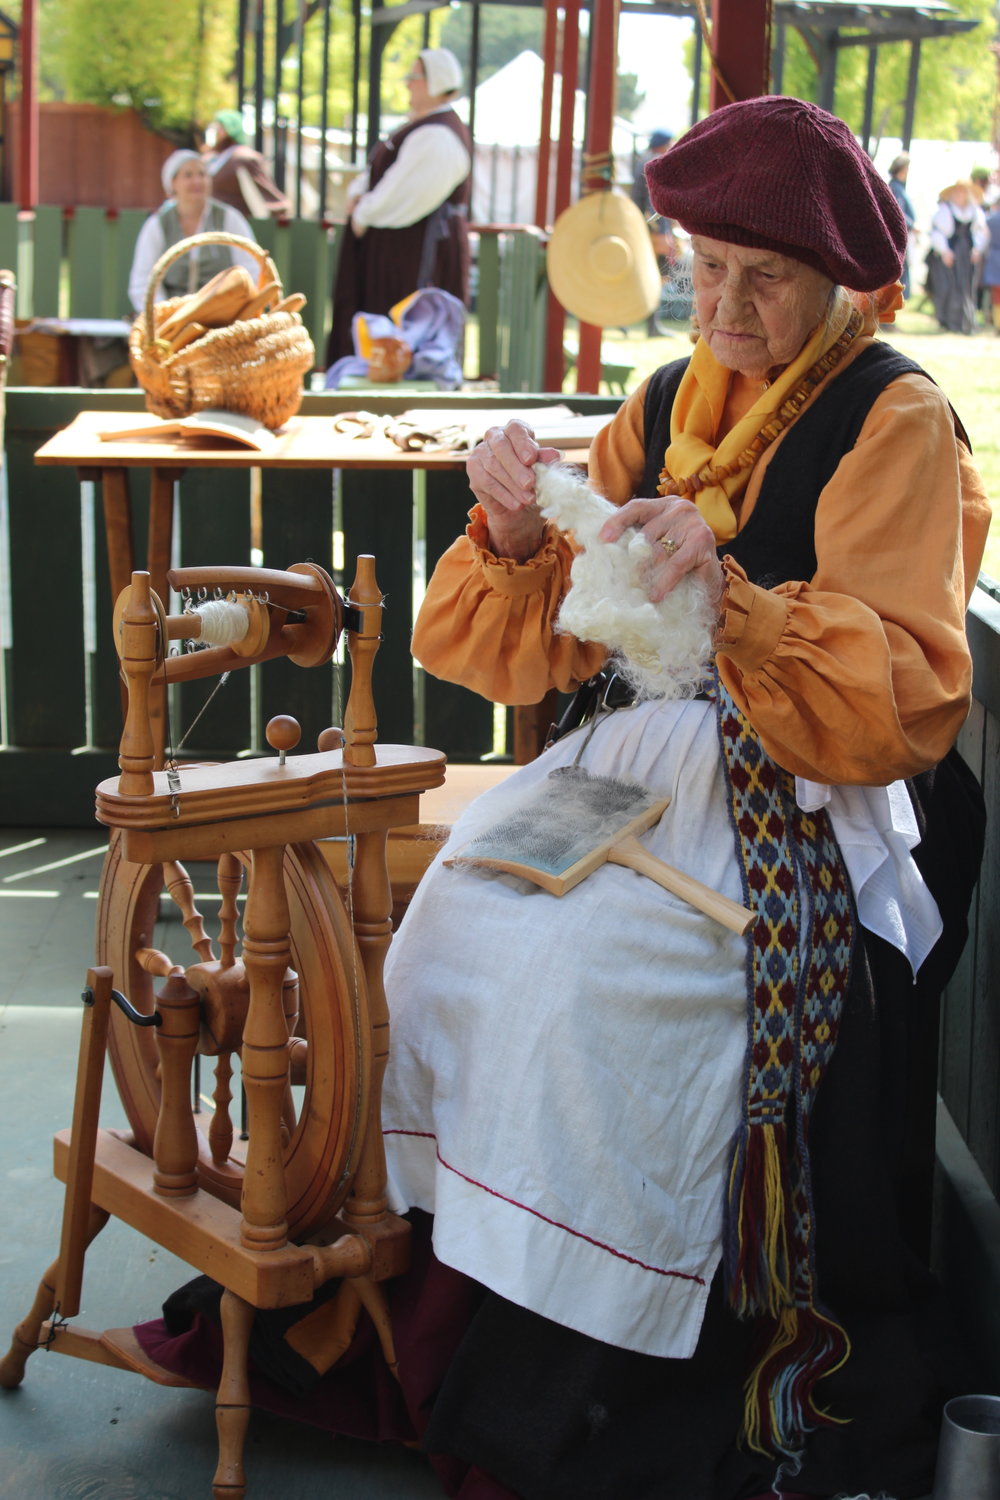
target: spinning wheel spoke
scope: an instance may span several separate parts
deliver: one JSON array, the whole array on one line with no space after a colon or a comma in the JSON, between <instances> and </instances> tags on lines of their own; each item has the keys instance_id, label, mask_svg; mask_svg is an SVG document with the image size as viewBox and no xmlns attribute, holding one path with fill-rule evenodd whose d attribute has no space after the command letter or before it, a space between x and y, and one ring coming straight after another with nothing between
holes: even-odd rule
<instances>
[{"instance_id":1,"label":"spinning wheel spoke","mask_svg":"<svg viewBox=\"0 0 1000 1500\"><path fill-rule=\"evenodd\" d=\"M203 961L209 961L214 957L210 941L205 931L201 916L194 904L194 888L186 869L179 862L171 861L162 865L164 884L169 895L182 914L183 923L191 936L192 946Z\"/></svg>"}]
</instances>

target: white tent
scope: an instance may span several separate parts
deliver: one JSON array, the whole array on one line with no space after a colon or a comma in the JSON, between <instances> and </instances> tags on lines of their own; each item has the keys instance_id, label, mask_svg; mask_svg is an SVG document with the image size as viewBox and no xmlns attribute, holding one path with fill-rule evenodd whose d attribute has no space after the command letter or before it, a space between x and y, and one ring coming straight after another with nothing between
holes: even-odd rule
<instances>
[{"instance_id":1,"label":"white tent","mask_svg":"<svg viewBox=\"0 0 1000 1500\"><path fill-rule=\"evenodd\" d=\"M542 58L532 51L523 51L476 89L474 126L476 142L471 211L472 223L534 223L544 66ZM627 191L631 181L636 133L626 121L615 120L613 130L616 182ZM577 197L580 150L585 131L586 94L577 89L574 113L574 183L571 198ZM554 136L559 130L561 79L555 76L551 130ZM550 166L550 220L556 165L556 149L553 143ZM469 99L457 101L456 111L469 122Z\"/></svg>"}]
</instances>

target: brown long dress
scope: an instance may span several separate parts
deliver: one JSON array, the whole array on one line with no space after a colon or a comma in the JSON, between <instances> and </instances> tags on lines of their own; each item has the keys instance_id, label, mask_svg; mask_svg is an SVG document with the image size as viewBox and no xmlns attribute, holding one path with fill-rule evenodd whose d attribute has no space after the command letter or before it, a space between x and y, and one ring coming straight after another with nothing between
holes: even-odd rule
<instances>
[{"instance_id":1,"label":"brown long dress","mask_svg":"<svg viewBox=\"0 0 1000 1500\"><path fill-rule=\"evenodd\" d=\"M469 255L467 211L471 189L471 174L430 214L405 228L370 228L358 239L349 223L345 226L333 291L333 317L326 358L328 366L341 356L353 354L352 320L356 311L386 315L395 304L421 287L433 286L449 292L467 304L469 292ZM373 189L396 159L400 146L414 131L427 125L446 126L457 135L471 155L471 140L466 126L452 109L433 113L403 125L376 148L371 164L369 186Z\"/></svg>"}]
</instances>

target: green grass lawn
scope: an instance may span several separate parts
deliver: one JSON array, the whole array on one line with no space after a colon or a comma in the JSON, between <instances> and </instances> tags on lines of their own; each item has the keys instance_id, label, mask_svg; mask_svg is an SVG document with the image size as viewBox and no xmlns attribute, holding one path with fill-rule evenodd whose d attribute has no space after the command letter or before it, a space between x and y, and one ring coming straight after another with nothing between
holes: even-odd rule
<instances>
[{"instance_id":1,"label":"green grass lawn","mask_svg":"<svg viewBox=\"0 0 1000 1500\"><path fill-rule=\"evenodd\" d=\"M958 412L970 436L974 454L994 505L994 517L982 570L994 580L1000 580L1000 338L990 329L981 329L971 337L941 332L932 316L922 311L904 310L884 333L887 339L926 370L944 390ZM684 325L677 323L668 337L648 338L642 326L624 330L606 329L602 343L605 359L633 366L625 388L630 390L662 364L688 353L690 345Z\"/></svg>"}]
</instances>

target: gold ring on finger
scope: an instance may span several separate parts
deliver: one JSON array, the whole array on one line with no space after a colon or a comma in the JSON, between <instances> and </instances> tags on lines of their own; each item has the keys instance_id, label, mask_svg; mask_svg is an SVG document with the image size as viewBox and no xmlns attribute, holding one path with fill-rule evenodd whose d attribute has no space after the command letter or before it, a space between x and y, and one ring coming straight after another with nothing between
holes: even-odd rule
<instances>
[{"instance_id":1,"label":"gold ring on finger","mask_svg":"<svg viewBox=\"0 0 1000 1500\"><path fill-rule=\"evenodd\" d=\"M669 558L679 549L680 543L671 538L661 538L659 543Z\"/></svg>"}]
</instances>

